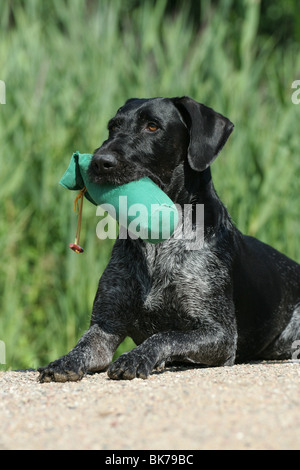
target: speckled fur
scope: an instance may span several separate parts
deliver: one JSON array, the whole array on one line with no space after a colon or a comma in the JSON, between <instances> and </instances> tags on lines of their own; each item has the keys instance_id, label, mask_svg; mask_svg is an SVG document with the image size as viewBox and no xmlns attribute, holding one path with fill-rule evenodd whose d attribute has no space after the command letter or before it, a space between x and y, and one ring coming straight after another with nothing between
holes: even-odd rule
<instances>
[{"instance_id":1,"label":"speckled fur","mask_svg":"<svg viewBox=\"0 0 300 470\"><path fill-rule=\"evenodd\" d=\"M178 204L205 204L205 232L204 243L199 243L198 249L190 250L190 242L185 239L178 240L173 236L167 241L154 245L141 240L117 239L108 265L100 280L93 308L90 328L70 353L40 370L40 382L78 380L88 371L108 370L109 377L116 379L146 378L155 367L162 367L166 362L177 361L197 363L209 366L222 366L255 359L291 358L293 341L300 338L300 266L275 250L253 238L242 235L233 225L226 209L219 199L211 181L209 165L226 141L233 127L230 121L188 98L176 99L130 100L117 114L122 123L110 133L109 139L95 152L94 160L109 152L118 158L118 166L105 176L92 163L90 173L95 182L108 181L119 184L148 175ZM115 362L111 363L115 350L126 336L131 336L137 345L135 349L120 356ZM152 120L157 111L162 126L156 136L145 134L141 119ZM201 148L203 136L207 141L205 151Z\"/></svg>"}]
</instances>

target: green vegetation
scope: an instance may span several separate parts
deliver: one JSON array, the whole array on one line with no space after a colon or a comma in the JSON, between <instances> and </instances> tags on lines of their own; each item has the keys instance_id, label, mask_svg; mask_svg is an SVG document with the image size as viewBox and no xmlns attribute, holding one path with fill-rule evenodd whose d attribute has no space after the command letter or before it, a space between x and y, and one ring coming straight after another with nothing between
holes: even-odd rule
<instances>
[{"instance_id":1,"label":"green vegetation","mask_svg":"<svg viewBox=\"0 0 300 470\"><path fill-rule=\"evenodd\" d=\"M175 96L188 95L229 117L235 124L235 131L212 169L216 188L238 227L244 232L258 237L300 262L300 195L299 191L300 163L299 121L300 107L291 102L292 82L300 78L299 31L298 0L263 2L257 0L184 2L112 0L54 0L46 2L38 0L0 2L0 79L6 82L6 105L0 105L0 233L1 255L0 280L0 338L6 346L6 368L36 368L67 352L88 327L91 309L99 278L109 259L112 242L97 240L95 207L86 202L83 213L82 242L85 248L85 255L75 255L67 246L74 239L77 219L73 211L73 194L57 185L74 151L91 152L106 138L106 122L129 97ZM129 339L119 352L132 344Z\"/></svg>"}]
</instances>

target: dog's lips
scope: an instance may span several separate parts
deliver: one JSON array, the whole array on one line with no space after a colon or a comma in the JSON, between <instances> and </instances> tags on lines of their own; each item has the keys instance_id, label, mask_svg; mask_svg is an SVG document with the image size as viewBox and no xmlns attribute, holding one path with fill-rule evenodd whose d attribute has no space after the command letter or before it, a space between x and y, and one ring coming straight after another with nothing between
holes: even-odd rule
<instances>
[{"instance_id":1,"label":"dog's lips","mask_svg":"<svg viewBox=\"0 0 300 470\"><path fill-rule=\"evenodd\" d=\"M116 176L112 177L106 176L93 176L91 179L92 182L101 185L108 184L112 185L119 186L129 183L138 179L140 178L135 179L125 178L123 177L125 176L120 177Z\"/></svg>"},{"instance_id":2,"label":"dog's lips","mask_svg":"<svg viewBox=\"0 0 300 470\"><path fill-rule=\"evenodd\" d=\"M118 175L112 172L110 175L96 175L92 173L89 175L91 182L101 185L108 184L119 186L127 184L134 181L138 181L139 179L147 177L153 181L160 189L164 190L164 185L162 181L157 177L151 173L146 172L143 174L136 174L135 177L127 177L124 175Z\"/></svg>"}]
</instances>

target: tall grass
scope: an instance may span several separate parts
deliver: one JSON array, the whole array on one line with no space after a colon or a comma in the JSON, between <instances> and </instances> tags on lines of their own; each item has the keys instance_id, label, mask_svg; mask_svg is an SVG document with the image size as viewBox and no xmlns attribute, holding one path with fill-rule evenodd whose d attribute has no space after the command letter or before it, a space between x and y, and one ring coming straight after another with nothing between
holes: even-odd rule
<instances>
[{"instance_id":1,"label":"tall grass","mask_svg":"<svg viewBox=\"0 0 300 470\"><path fill-rule=\"evenodd\" d=\"M37 0L22 2L1 2L0 8L0 79L6 82L6 105L0 105L0 237L1 255L0 280L0 338L6 345L6 368L37 367L67 352L88 327L91 309L99 278L109 259L112 242L97 240L95 230L97 221L94 207L86 202L83 215L82 241L85 248L85 255L76 255L66 247L73 239L76 229L76 217L73 212L73 194L57 185L74 151L91 152L106 138L106 122L128 97L177 96L188 95L209 105L230 118L235 124L235 132L212 168L216 188L238 227L244 232L259 237L300 262L299 125L300 107L291 103L291 83L300 77L299 45L290 42L284 49L276 43L276 36L258 34L260 18L260 1L242 0L243 7L238 15L232 16L232 1L201 2L201 24L199 29L190 20L185 2L174 12L166 11L167 2L163 0L139 2L138 6L128 0L104 0L85 2L81 0L41 2Z\"/></svg>"}]
</instances>

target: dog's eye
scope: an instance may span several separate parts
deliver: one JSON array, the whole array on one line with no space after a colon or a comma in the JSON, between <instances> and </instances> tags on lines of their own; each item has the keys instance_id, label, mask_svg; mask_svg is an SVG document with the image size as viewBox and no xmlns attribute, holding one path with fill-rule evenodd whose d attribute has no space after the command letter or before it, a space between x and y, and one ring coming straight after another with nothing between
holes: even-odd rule
<instances>
[{"instance_id":1,"label":"dog's eye","mask_svg":"<svg viewBox=\"0 0 300 470\"><path fill-rule=\"evenodd\" d=\"M151 132L154 132L158 130L158 127L155 123L151 122L147 124L146 129Z\"/></svg>"}]
</instances>

